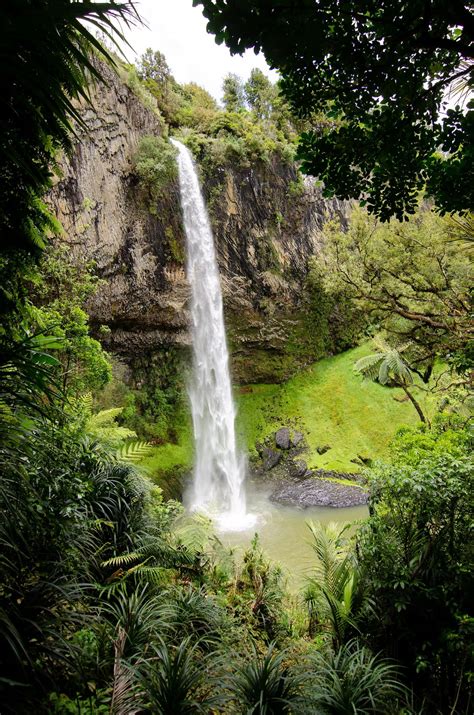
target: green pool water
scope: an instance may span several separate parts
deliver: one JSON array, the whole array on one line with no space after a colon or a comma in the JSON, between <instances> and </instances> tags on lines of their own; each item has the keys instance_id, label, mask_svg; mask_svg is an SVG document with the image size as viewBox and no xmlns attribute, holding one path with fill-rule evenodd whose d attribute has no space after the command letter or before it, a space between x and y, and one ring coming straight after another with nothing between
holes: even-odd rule
<instances>
[{"instance_id":1,"label":"green pool water","mask_svg":"<svg viewBox=\"0 0 474 715\"><path fill-rule=\"evenodd\" d=\"M254 526L244 531L224 532L218 536L226 546L235 547L237 556L250 546L250 542L256 533L265 552L271 560L281 565L287 578L289 590L296 591L304 584L305 578L310 573L314 557L311 545L311 536L308 526L309 521L326 523L352 523L355 530L358 522L367 518L368 510L366 506L360 506L344 508L312 507L304 510L277 504L270 502L266 493L253 491L248 494L248 510L258 516Z\"/></svg>"}]
</instances>

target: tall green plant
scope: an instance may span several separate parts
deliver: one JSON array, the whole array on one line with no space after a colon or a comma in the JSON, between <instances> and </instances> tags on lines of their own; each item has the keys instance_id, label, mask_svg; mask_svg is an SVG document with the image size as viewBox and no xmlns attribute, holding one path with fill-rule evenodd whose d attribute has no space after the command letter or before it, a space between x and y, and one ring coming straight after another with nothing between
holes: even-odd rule
<instances>
[{"instance_id":1,"label":"tall green plant","mask_svg":"<svg viewBox=\"0 0 474 715\"><path fill-rule=\"evenodd\" d=\"M152 707L152 711L158 715L190 715L196 713L208 713L213 711L214 706L218 705L220 699L215 693L211 694L206 669L206 661L200 653L198 644L192 644L190 637L184 639L175 647L162 642L155 646L153 656L142 670L145 688Z\"/></svg>"},{"instance_id":2,"label":"tall green plant","mask_svg":"<svg viewBox=\"0 0 474 715\"><path fill-rule=\"evenodd\" d=\"M473 554L472 543L474 467L472 456L472 438L466 430L450 428L449 423L437 421L429 434L421 430L403 430L392 447L392 464L378 464L369 475L371 487L369 507L372 516L358 534L358 549L362 578L373 608L365 614L364 629L375 648L382 648L405 666L417 692L425 696L430 712L464 712L469 709L470 675L473 669L472 648L472 574Z\"/></svg>"},{"instance_id":3,"label":"tall green plant","mask_svg":"<svg viewBox=\"0 0 474 715\"><path fill-rule=\"evenodd\" d=\"M304 695L302 686L305 678L296 675L286 667L284 662L287 654L284 652L276 653L274 644L271 644L265 654L260 657L254 649L253 655L249 662L239 665L236 671L230 675L227 681L227 689L231 699L238 711L250 715L282 715L286 713L304 712L308 702Z\"/></svg>"},{"instance_id":4,"label":"tall green plant","mask_svg":"<svg viewBox=\"0 0 474 715\"><path fill-rule=\"evenodd\" d=\"M313 539L312 546L316 559L312 574L304 593L304 599L308 608L310 629L313 634L318 630L329 634L335 648L341 646L347 639L347 634L357 629L357 619L363 604L363 598L360 586L358 568L355 556L349 549L344 536L347 527L341 527L333 523L326 526L319 523L309 525Z\"/></svg>"}]
</instances>

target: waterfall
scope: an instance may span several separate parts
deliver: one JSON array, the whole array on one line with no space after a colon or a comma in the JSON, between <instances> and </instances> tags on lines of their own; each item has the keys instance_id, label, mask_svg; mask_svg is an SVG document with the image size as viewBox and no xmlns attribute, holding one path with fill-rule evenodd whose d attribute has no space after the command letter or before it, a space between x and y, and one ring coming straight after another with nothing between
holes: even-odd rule
<instances>
[{"instance_id":1,"label":"waterfall","mask_svg":"<svg viewBox=\"0 0 474 715\"><path fill-rule=\"evenodd\" d=\"M195 463L190 503L190 509L216 515L219 526L223 529L240 529L250 526L251 516L247 514L244 485L245 471L244 457L237 450L235 434L235 408L232 395L223 312L223 303L213 237L196 170L190 152L180 142L171 139L178 152L179 182L187 248L187 275L191 288L191 329L193 352L193 371L188 389L190 399L195 441Z\"/></svg>"}]
</instances>

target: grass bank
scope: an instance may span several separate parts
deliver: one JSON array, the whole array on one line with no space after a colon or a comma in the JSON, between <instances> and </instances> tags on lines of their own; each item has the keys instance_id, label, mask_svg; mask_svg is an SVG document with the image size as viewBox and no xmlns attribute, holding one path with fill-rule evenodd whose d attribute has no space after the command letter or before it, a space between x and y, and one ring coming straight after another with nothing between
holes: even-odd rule
<instances>
[{"instance_id":1,"label":"grass bank","mask_svg":"<svg viewBox=\"0 0 474 715\"><path fill-rule=\"evenodd\" d=\"M254 445L282 426L290 426L303 432L309 447L307 461L310 468L324 468L342 472L358 471L361 465L356 463L360 457L371 459L383 457L398 428L403 425L414 425L418 417L401 390L385 387L369 381L364 381L353 371L353 365L359 358L372 352L372 345L366 344L336 356L322 360L303 370L284 384L260 384L236 388L237 408L237 432L240 445L252 456L256 454ZM176 495L182 475L191 469L193 454L191 426L189 419L178 426L176 443L154 447L151 455L142 462L148 474L171 494ZM331 447L323 454L319 454L317 450L326 446ZM422 403L424 398L417 396Z\"/></svg>"},{"instance_id":2,"label":"grass bank","mask_svg":"<svg viewBox=\"0 0 474 715\"><path fill-rule=\"evenodd\" d=\"M303 370L287 382L280 385L255 385L242 388L237 393L238 411L237 426L240 442L251 454L255 454L255 443L282 426L292 426L304 432L310 451L306 458L310 467L331 469L338 471L357 471L358 467L353 461L360 457L373 459L384 455L391 440L400 426L417 423L417 416L411 404L405 400L403 390L384 387L369 381L364 381L354 372L353 365L359 358L372 352L373 348L369 343L335 356L322 360ZM317 448L330 447L323 455L318 454Z\"/></svg>"}]
</instances>

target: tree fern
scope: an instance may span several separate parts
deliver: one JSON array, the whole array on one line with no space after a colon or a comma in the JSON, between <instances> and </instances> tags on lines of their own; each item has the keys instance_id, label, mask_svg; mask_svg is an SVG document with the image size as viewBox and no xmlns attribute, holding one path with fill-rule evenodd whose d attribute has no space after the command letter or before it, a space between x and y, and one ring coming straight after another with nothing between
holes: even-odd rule
<instances>
[{"instance_id":1,"label":"tree fern","mask_svg":"<svg viewBox=\"0 0 474 715\"><path fill-rule=\"evenodd\" d=\"M361 374L364 378L379 382L382 386L391 382L397 386L401 387L414 407L421 421L430 425L420 406L412 394L408 389L409 386L414 384L413 376L408 365L401 356L401 353L405 351L409 348L411 343L406 343L396 348L391 347L380 337L374 339L374 343L378 349L378 352L362 358L357 361L354 366L355 371Z\"/></svg>"}]
</instances>

